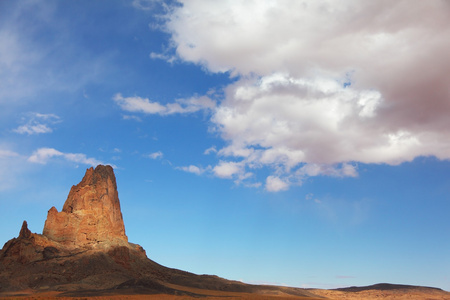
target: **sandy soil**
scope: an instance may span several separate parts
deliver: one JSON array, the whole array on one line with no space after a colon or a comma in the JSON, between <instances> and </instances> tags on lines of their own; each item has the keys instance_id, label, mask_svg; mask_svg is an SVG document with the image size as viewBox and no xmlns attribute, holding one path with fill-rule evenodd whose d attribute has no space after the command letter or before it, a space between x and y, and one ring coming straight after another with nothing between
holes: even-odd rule
<instances>
[{"instance_id":1,"label":"sandy soil","mask_svg":"<svg viewBox=\"0 0 450 300\"><path fill-rule=\"evenodd\" d=\"M0 294L0 299L40 300L47 299L72 300L85 300L90 299L105 300L109 299L116 300L141 300L145 299L180 300L208 299L215 300L228 300L232 299L249 300L321 300L325 299L344 300L362 299L367 300L384 299L388 300L392 299L399 300L450 300L450 292L446 292L438 289L425 289L421 288L413 289L380 290L374 289L364 290L355 292L332 290L308 289L308 292L315 294L318 297L308 297L288 295L280 291L274 291L262 290L256 293L247 293L216 291L187 287L171 284L169 284L171 288L194 295L194 296L187 295L147 294L136 294L136 291L130 290L123 290L118 294L119 291L112 291L108 293L94 294L99 292L89 292L91 293L80 292L80 294L69 297L60 292L40 292L31 290L27 290L6 294Z\"/></svg>"},{"instance_id":2,"label":"sandy soil","mask_svg":"<svg viewBox=\"0 0 450 300\"><path fill-rule=\"evenodd\" d=\"M110 295L104 296L82 297L60 297L58 292L41 293L25 295L23 292L15 296L5 297L0 296L0 299L11 300L11 299L30 300L56 299L61 300L85 300L89 299L104 300L112 299L113 300L142 300L146 299L177 300L197 300L201 299L220 300L231 300L235 299L244 300L323 300L323 298L300 297L296 296L270 295L264 295L240 293L223 293L215 292L216 295L205 295L205 297L181 296L157 294L153 295Z\"/></svg>"},{"instance_id":3,"label":"sandy soil","mask_svg":"<svg viewBox=\"0 0 450 300\"><path fill-rule=\"evenodd\" d=\"M230 300L236 299L245 300L317 300L330 299L339 300L343 299L348 300L358 299L371 300L377 299L414 300L443 300L450 299L450 293L442 291L427 291L425 294L422 290L402 291L387 291L371 290L356 292L347 292L327 290L309 290L319 296L317 298L294 296L278 294L276 295L268 295L228 292L212 291L193 289L188 288L186 291L198 294L198 297L181 295L183 296L157 294L151 295L137 295L127 294L113 295L91 296L67 297L61 296L59 292L53 292L35 293L32 291L22 291L11 294L7 297L0 295L0 299L40 300L47 299L72 300L85 300L89 299L104 300L110 299L115 300L123 299L128 300L158 299L165 300L173 299L174 300L195 300L193 299Z\"/></svg>"},{"instance_id":4,"label":"sandy soil","mask_svg":"<svg viewBox=\"0 0 450 300\"><path fill-rule=\"evenodd\" d=\"M402 290L369 290L357 292L347 292L327 290L309 290L314 294L331 299L340 300L352 300L356 299L373 300L378 299L413 300L443 300L450 299L450 293L448 292L436 290L434 291L430 290L425 292L419 289L417 290L410 290L406 291Z\"/></svg>"}]
</instances>

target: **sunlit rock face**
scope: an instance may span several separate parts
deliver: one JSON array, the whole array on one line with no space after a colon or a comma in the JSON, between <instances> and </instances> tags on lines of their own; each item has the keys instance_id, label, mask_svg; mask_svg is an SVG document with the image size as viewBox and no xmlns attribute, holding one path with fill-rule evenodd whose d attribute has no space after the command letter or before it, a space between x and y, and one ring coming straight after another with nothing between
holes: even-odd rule
<instances>
[{"instance_id":1,"label":"sunlit rock face","mask_svg":"<svg viewBox=\"0 0 450 300\"><path fill-rule=\"evenodd\" d=\"M28 223L24 221L20 230L19 236L8 241L0 251L0 299L2 292L31 289L82 290L114 288L126 281L147 276L153 269L163 268L147 258L145 251L140 245L129 243L125 231L118 195L115 176L112 167L99 165L95 169L91 168L87 170L81 182L71 188L70 192L61 212L54 207L50 208L44 227L43 234L32 233L28 228Z\"/></svg>"},{"instance_id":2,"label":"sunlit rock face","mask_svg":"<svg viewBox=\"0 0 450 300\"><path fill-rule=\"evenodd\" d=\"M44 226L43 235L48 238L69 247L91 247L109 245L125 245L128 241L125 231L118 194L115 176L112 167L100 165L95 168L91 168L87 170L85 175L80 183L72 187L60 213L54 206L50 209Z\"/></svg>"}]
</instances>

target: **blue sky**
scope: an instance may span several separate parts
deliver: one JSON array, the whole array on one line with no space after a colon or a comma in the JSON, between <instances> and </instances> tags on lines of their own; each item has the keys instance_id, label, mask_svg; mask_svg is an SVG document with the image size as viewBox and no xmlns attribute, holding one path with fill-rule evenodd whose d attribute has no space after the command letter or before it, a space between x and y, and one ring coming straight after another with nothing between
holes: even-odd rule
<instances>
[{"instance_id":1,"label":"blue sky","mask_svg":"<svg viewBox=\"0 0 450 300\"><path fill-rule=\"evenodd\" d=\"M72 185L79 183L86 169L101 163L114 165L128 240L142 245L150 258L164 265L200 274L210 274L251 283L267 283L303 287L329 288L385 282L433 286L450 290L450 123L449 56L450 38L448 1L379 1L370 4L351 0L339 1L206 1L0 1L0 227L0 241L17 236L24 218L33 232L41 233L48 209L54 205L60 210Z\"/></svg>"}]
</instances>

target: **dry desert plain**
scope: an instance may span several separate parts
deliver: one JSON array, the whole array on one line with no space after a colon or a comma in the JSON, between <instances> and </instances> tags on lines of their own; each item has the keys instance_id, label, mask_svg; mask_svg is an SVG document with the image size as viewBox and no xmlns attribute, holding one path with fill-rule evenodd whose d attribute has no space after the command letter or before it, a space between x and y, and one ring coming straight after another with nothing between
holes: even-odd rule
<instances>
[{"instance_id":1,"label":"dry desert plain","mask_svg":"<svg viewBox=\"0 0 450 300\"><path fill-rule=\"evenodd\" d=\"M246 293L230 292L207 290L172 285L172 287L186 292L193 295L142 294L135 290L125 290L118 292L79 292L71 294L56 292L37 292L32 290L28 290L11 293L0 294L0 299L34 299L38 300L45 299L75 300L94 299L102 300L111 299L139 300L144 299L160 299L189 300L200 299L223 300L227 299L258 300L307 300L330 299L340 300L345 299L349 300L358 299L374 300L377 299L420 300L439 300L450 299L450 293L439 289L418 287L380 289L378 285L362 288L355 290L350 288L345 291L341 290L307 289L311 296L296 296L285 294L279 291L274 291L269 294L262 291L259 293Z\"/></svg>"}]
</instances>

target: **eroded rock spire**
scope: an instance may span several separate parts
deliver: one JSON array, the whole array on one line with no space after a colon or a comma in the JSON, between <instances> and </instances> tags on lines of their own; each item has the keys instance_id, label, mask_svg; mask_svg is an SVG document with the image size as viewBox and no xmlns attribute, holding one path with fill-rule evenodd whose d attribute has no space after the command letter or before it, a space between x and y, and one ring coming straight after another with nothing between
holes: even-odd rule
<instances>
[{"instance_id":1,"label":"eroded rock spire","mask_svg":"<svg viewBox=\"0 0 450 300\"><path fill-rule=\"evenodd\" d=\"M98 165L95 169L91 168L87 170L85 175L80 183L72 187L60 213L54 206L50 209L44 226L43 235L52 240L71 247L81 247L101 245L119 245L128 241L125 231L120 205L114 172L111 166Z\"/></svg>"}]
</instances>

